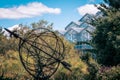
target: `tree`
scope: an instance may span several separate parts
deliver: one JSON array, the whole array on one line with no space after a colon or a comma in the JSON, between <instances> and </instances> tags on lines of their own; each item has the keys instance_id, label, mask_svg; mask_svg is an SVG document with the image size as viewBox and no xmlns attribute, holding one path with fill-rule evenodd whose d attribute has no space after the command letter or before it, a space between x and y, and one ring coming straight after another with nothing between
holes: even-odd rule
<instances>
[{"instance_id":1,"label":"tree","mask_svg":"<svg viewBox=\"0 0 120 80\"><path fill-rule=\"evenodd\" d=\"M112 7L117 8L115 9L119 9L120 7L120 0L103 0Z\"/></svg>"},{"instance_id":2,"label":"tree","mask_svg":"<svg viewBox=\"0 0 120 80\"><path fill-rule=\"evenodd\" d=\"M40 20L39 22L35 22L31 24L32 28L41 28L41 27L45 28L52 29L53 23L49 24L48 23L48 22L44 20Z\"/></svg>"},{"instance_id":3,"label":"tree","mask_svg":"<svg viewBox=\"0 0 120 80\"><path fill-rule=\"evenodd\" d=\"M112 1L114 0L105 0L110 6L107 7L105 4L101 4L101 6L97 8L99 9L103 12L103 16L98 18L94 20L93 19L92 26L93 24L96 28L96 30L91 34L93 34L92 37L93 37L91 41L95 44L95 47L97 51L96 55L97 57L98 62L104 65L110 66L120 64L120 10L118 9L120 6L117 4L120 4L120 3L118 0ZM117 3L118 1L119 3ZM116 3L116 7L115 5Z\"/></svg>"},{"instance_id":4,"label":"tree","mask_svg":"<svg viewBox=\"0 0 120 80\"><path fill-rule=\"evenodd\" d=\"M99 62L105 65L116 65L120 63L120 13L119 11L115 13L110 13L112 14L103 18L100 18L96 21L95 22L94 26L96 26L96 30L94 31L94 35L92 41L95 45L96 48L98 52L96 55L97 55L97 58Z\"/></svg>"}]
</instances>

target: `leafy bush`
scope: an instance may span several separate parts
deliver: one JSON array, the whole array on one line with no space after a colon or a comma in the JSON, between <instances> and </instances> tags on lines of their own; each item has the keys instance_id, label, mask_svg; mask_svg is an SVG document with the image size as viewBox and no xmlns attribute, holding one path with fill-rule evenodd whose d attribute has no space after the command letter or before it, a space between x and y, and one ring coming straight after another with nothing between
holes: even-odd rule
<instances>
[{"instance_id":1,"label":"leafy bush","mask_svg":"<svg viewBox=\"0 0 120 80\"><path fill-rule=\"evenodd\" d=\"M87 70L89 74L85 75L84 74L84 79L87 80L96 80L96 75L99 69L100 65L93 59L91 54L89 53L85 53L80 56L80 57L82 60L83 61L87 64L88 67Z\"/></svg>"},{"instance_id":2,"label":"leafy bush","mask_svg":"<svg viewBox=\"0 0 120 80\"><path fill-rule=\"evenodd\" d=\"M55 74L54 76L53 74L52 80L85 80L84 77L84 75L88 74L87 69L87 65L79 58L79 54L77 54L73 47L69 45L66 46L70 48L67 48L71 51L68 53L66 53L65 61L71 64L72 65L71 70L73 71L69 72L71 71L65 69L64 67L60 66L58 70Z\"/></svg>"},{"instance_id":3,"label":"leafy bush","mask_svg":"<svg viewBox=\"0 0 120 80\"><path fill-rule=\"evenodd\" d=\"M60 69L57 73L57 75L56 73L53 79L54 80L85 80L83 76L84 76L84 73L79 69L81 68L76 68L72 69L72 72L66 71L60 71Z\"/></svg>"},{"instance_id":4,"label":"leafy bush","mask_svg":"<svg viewBox=\"0 0 120 80\"><path fill-rule=\"evenodd\" d=\"M18 52L17 52L10 50L4 55L5 56L0 55L0 77L1 79L0 80L9 80L10 79L11 80L16 79L14 80L18 79L16 80L22 80L20 79L25 80L31 78L29 74L26 72L21 63L19 59Z\"/></svg>"},{"instance_id":5,"label":"leafy bush","mask_svg":"<svg viewBox=\"0 0 120 80\"><path fill-rule=\"evenodd\" d=\"M97 80L120 80L120 66L115 66L113 67L101 67L101 68L97 74Z\"/></svg>"}]
</instances>

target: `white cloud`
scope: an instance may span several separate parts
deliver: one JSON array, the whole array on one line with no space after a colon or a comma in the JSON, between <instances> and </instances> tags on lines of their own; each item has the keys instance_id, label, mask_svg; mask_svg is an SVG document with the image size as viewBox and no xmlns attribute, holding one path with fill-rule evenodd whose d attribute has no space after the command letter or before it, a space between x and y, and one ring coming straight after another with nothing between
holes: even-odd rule
<instances>
[{"instance_id":1,"label":"white cloud","mask_svg":"<svg viewBox=\"0 0 120 80\"><path fill-rule=\"evenodd\" d=\"M31 3L30 3L26 5L22 5L18 7L6 8L0 8L0 18L12 19L27 18L37 16L48 13L55 14L60 14L61 13L61 9L59 8L50 8L45 5L41 3L35 2Z\"/></svg>"},{"instance_id":2,"label":"white cloud","mask_svg":"<svg viewBox=\"0 0 120 80\"><path fill-rule=\"evenodd\" d=\"M82 15L82 16L86 14L87 13L92 14L96 14L99 10L92 4L87 4L78 8L77 9L80 15Z\"/></svg>"}]
</instances>

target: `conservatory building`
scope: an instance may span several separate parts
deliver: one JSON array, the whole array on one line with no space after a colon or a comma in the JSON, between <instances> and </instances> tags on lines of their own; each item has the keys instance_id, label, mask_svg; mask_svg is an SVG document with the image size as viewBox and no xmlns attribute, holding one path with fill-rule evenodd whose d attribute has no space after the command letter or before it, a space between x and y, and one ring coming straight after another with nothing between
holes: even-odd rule
<instances>
[{"instance_id":1,"label":"conservatory building","mask_svg":"<svg viewBox=\"0 0 120 80\"><path fill-rule=\"evenodd\" d=\"M71 42L76 44L75 47L75 49L81 50L85 49L89 49L92 48L92 47L86 44L79 44L79 42L87 41L91 39L91 36L89 32L90 32L94 31L94 27L88 23L92 20L92 19L94 15L90 14L85 14L81 19L76 22L73 22L73 21L68 24L65 28L65 33L63 35L67 40Z\"/></svg>"}]
</instances>

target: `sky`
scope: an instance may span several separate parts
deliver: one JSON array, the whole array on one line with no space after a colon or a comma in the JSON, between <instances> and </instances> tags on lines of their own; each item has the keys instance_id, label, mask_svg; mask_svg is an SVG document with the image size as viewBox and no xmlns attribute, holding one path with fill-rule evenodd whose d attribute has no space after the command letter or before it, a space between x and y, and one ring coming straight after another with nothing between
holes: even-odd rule
<instances>
[{"instance_id":1,"label":"sky","mask_svg":"<svg viewBox=\"0 0 120 80\"><path fill-rule=\"evenodd\" d=\"M72 21L78 21L81 17L87 13L94 14L99 10L93 5L96 4L103 3L103 0L0 0L0 26L2 26L4 28L9 28L15 25L21 24L28 25L33 24L31 23L37 22L41 20L45 20L48 21L49 25L51 23L55 24L53 26L53 29L58 30L64 30L67 25Z\"/></svg>"}]
</instances>

